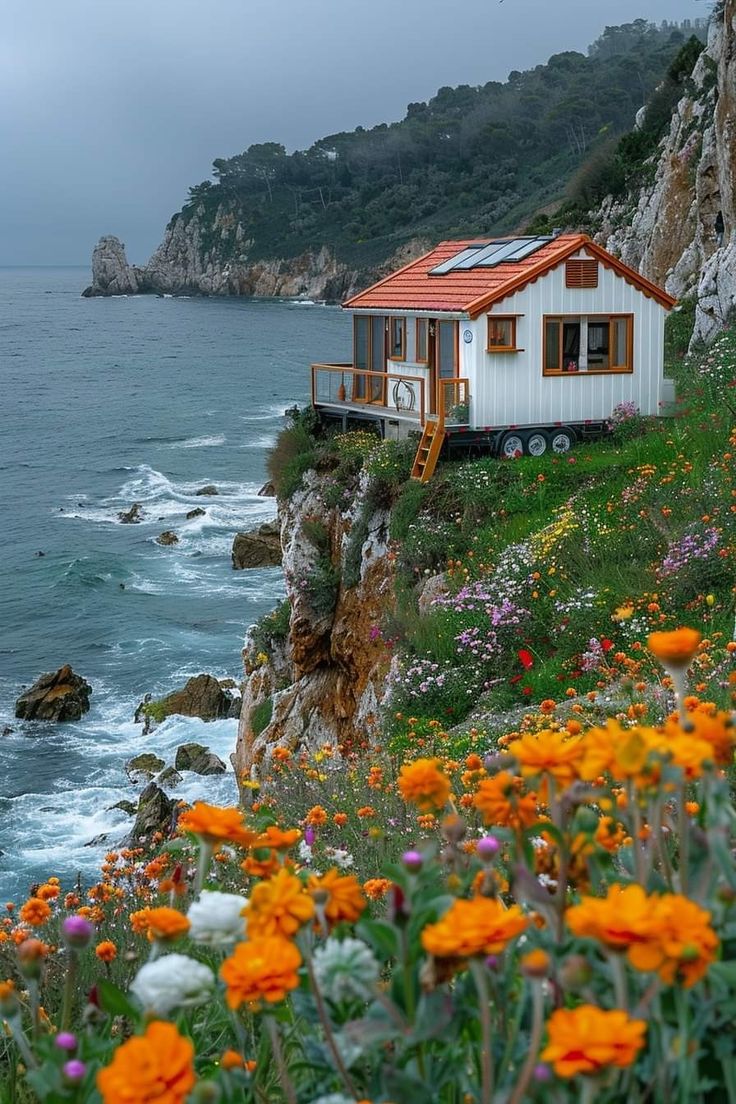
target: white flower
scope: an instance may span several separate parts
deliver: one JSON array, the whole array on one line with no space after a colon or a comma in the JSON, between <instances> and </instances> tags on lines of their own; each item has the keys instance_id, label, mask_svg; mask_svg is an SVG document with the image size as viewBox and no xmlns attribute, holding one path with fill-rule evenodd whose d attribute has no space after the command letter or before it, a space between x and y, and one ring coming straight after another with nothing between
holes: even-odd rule
<instances>
[{"instance_id":1,"label":"white flower","mask_svg":"<svg viewBox=\"0 0 736 1104\"><path fill-rule=\"evenodd\" d=\"M215 988L215 978L211 968L185 955L171 953L146 964L138 972L129 988L146 1010L160 1016L166 1016L175 1008L190 1007L206 1002Z\"/></svg>"},{"instance_id":2,"label":"white flower","mask_svg":"<svg viewBox=\"0 0 736 1104\"><path fill-rule=\"evenodd\" d=\"M298 854L300 861L305 864L309 864L312 860L313 855L311 846L303 839L299 842Z\"/></svg>"},{"instance_id":3,"label":"white flower","mask_svg":"<svg viewBox=\"0 0 736 1104\"><path fill-rule=\"evenodd\" d=\"M361 941L348 937L341 941L331 937L325 944L314 952L314 971L318 985L327 998L336 1003L349 998L365 999L373 982L377 979L379 972L378 964L369 948Z\"/></svg>"},{"instance_id":4,"label":"white flower","mask_svg":"<svg viewBox=\"0 0 736 1104\"><path fill-rule=\"evenodd\" d=\"M244 938L246 921L242 913L248 902L248 898L238 895L213 891L203 891L198 900L192 903L187 914L191 926L188 934L193 941L210 946L226 946Z\"/></svg>"},{"instance_id":5,"label":"white flower","mask_svg":"<svg viewBox=\"0 0 736 1104\"><path fill-rule=\"evenodd\" d=\"M336 848L327 848L327 852L330 858L336 865L342 869L346 869L353 866L354 860L352 855L346 849Z\"/></svg>"}]
</instances>

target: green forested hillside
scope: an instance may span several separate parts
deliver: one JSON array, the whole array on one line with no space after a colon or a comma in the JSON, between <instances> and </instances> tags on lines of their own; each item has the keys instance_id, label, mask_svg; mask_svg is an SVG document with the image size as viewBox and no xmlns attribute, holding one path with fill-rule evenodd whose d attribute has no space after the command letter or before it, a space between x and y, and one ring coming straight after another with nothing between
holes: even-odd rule
<instances>
[{"instance_id":1,"label":"green forested hillside","mask_svg":"<svg viewBox=\"0 0 736 1104\"><path fill-rule=\"evenodd\" d=\"M377 264L412 236L436 239L456 233L492 233L518 227L542 207L559 200L580 168L632 127L636 112L663 79L694 31L702 36L705 26L667 24L660 27L641 21L607 29L586 53L565 52L526 72L511 71L507 81L440 89L428 103L410 103L403 121L326 136L307 150L289 153L276 142L254 145L238 156L214 161L214 179L191 188L189 204L174 218L188 220L196 210L212 219L223 210L242 226L242 234L227 236L233 257L242 250L242 237L249 239L248 257L287 257L328 244L340 258L359 267ZM675 81L685 81L687 74L681 65Z\"/></svg>"}]
</instances>

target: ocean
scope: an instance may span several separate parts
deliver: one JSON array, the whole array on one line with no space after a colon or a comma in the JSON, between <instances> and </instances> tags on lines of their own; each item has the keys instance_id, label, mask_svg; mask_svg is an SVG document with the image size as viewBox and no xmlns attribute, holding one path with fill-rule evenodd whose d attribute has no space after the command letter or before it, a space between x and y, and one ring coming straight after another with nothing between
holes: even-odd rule
<instances>
[{"instance_id":1,"label":"ocean","mask_svg":"<svg viewBox=\"0 0 736 1104\"><path fill-rule=\"evenodd\" d=\"M275 516L275 501L256 494L266 478L265 454L282 424L284 408L308 400L310 361L343 360L350 343L349 321L337 308L289 302L150 297L80 298L89 276L85 268L0 269L0 376L2 403L0 446L0 523L3 539L0 578L0 899L22 897L32 882L56 874L66 885L78 875L92 879L103 855L130 830L131 819L109 806L139 793L124 774L125 760L145 749L172 763L178 744L203 742L228 763L228 774L207 778L186 774L176 796L230 802L237 796L230 760L238 722L171 717L147 736L133 720L136 705L147 692L159 697L200 672L241 679L241 652L245 630L284 595L280 569L232 571L230 551L234 534ZM93 686L91 709L80 722L59 725L16 721L13 704L21 689L67 662ZM118 512L139 501L146 514L141 525L120 524ZM163 529L174 529L180 543L164 548L154 541ZM207 483L218 487L218 496L198 497L195 491ZM188 521L184 514L198 505L205 515Z\"/></svg>"}]
</instances>

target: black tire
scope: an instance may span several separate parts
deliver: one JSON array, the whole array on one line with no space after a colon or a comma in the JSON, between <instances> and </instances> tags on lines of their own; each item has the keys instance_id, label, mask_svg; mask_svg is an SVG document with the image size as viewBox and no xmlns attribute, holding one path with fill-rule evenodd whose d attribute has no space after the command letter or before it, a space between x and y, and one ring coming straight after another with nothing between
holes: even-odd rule
<instances>
[{"instance_id":1,"label":"black tire","mask_svg":"<svg viewBox=\"0 0 736 1104\"><path fill-rule=\"evenodd\" d=\"M524 435L517 431L508 431L501 437L499 445L499 457L507 459L512 459L524 454Z\"/></svg>"},{"instance_id":2,"label":"black tire","mask_svg":"<svg viewBox=\"0 0 736 1104\"><path fill-rule=\"evenodd\" d=\"M550 436L550 448L552 452L558 455L569 452L573 447L575 443L575 435L573 431L565 426L551 431Z\"/></svg>"},{"instance_id":3,"label":"black tire","mask_svg":"<svg viewBox=\"0 0 736 1104\"><path fill-rule=\"evenodd\" d=\"M547 433L542 429L528 431L524 436L524 454L535 457L539 457L545 454L549 447L549 438Z\"/></svg>"}]
</instances>

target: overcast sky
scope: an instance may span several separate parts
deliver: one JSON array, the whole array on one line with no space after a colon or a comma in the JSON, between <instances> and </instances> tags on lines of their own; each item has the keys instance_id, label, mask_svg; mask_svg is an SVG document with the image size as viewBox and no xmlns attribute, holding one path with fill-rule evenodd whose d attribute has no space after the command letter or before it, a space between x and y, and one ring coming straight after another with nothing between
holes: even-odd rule
<instances>
[{"instance_id":1,"label":"overcast sky","mask_svg":"<svg viewBox=\"0 0 736 1104\"><path fill-rule=\"evenodd\" d=\"M186 200L188 187L208 177L213 158L233 155L254 142L276 139L291 149L305 147L324 134L401 118L408 102L428 99L442 85L481 84L545 61L550 54L570 49L583 50L606 26L638 18L679 20L707 15L708 0L383 0L175 0L0 0L0 264L86 264L98 236L114 232L126 243L129 260L142 264L158 243L168 218Z\"/></svg>"}]
</instances>

